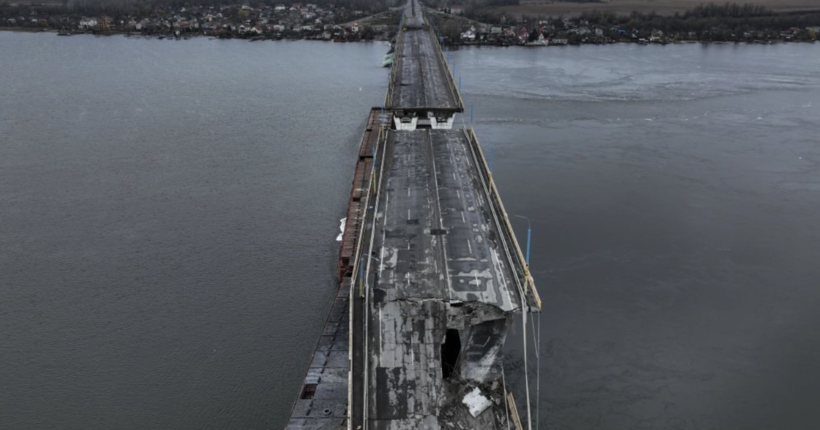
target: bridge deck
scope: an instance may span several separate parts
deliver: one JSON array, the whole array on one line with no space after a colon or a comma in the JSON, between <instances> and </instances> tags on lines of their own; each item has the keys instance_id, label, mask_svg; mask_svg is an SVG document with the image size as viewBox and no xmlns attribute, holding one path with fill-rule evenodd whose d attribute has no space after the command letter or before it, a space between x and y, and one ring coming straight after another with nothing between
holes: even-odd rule
<instances>
[{"instance_id":1,"label":"bridge deck","mask_svg":"<svg viewBox=\"0 0 820 430\"><path fill-rule=\"evenodd\" d=\"M303 383L302 389L294 404L286 430L341 430L346 428L347 421L349 352L349 279L340 286L324 328L316 347Z\"/></svg>"},{"instance_id":2,"label":"bridge deck","mask_svg":"<svg viewBox=\"0 0 820 430\"><path fill-rule=\"evenodd\" d=\"M505 398L501 366L501 351L513 313L540 308L540 301L473 130L450 130L456 112L463 112L463 104L435 37L425 24L419 0L407 1L385 106L394 113L392 125L403 131L387 131L373 110L362 140L339 258L340 291L295 407L287 430L344 428L381 430L434 429L520 429L512 397ZM462 400L475 389L490 403L475 418ZM341 346L342 337L349 337L349 351ZM343 366L347 366L349 381L342 380ZM341 396L342 389L348 389L348 397Z\"/></svg>"},{"instance_id":3,"label":"bridge deck","mask_svg":"<svg viewBox=\"0 0 820 430\"><path fill-rule=\"evenodd\" d=\"M499 242L501 237L490 213L491 203L483 188L478 166L465 131L428 130L411 132L390 132L386 143L371 255L379 259L373 273L369 331L370 352L369 391L370 422L373 429L442 428L438 419L447 410L447 427L457 423L468 428L499 429L504 408L472 418L460 401L466 388L494 379L499 373L495 359L503 342L508 314L520 309L520 300L514 279L515 273L505 261ZM452 331L458 331L465 341L457 363L453 362L455 376L445 378L442 345ZM501 393L484 392L489 398Z\"/></svg>"},{"instance_id":4,"label":"bridge deck","mask_svg":"<svg viewBox=\"0 0 820 430\"><path fill-rule=\"evenodd\" d=\"M402 24L407 28L422 28L425 24L423 17L423 12L422 7L417 0L409 0L403 10Z\"/></svg>"},{"instance_id":5,"label":"bridge deck","mask_svg":"<svg viewBox=\"0 0 820 430\"><path fill-rule=\"evenodd\" d=\"M422 15L421 6L416 6L417 14L413 19L407 17L412 4L416 0L411 0L405 10L405 31L400 32L396 44L395 63L387 103L388 108L398 110L441 110L462 111L463 107L451 76L432 33L419 24ZM417 23L413 26L407 25L408 21Z\"/></svg>"},{"instance_id":6,"label":"bridge deck","mask_svg":"<svg viewBox=\"0 0 820 430\"><path fill-rule=\"evenodd\" d=\"M376 231L375 244L382 261L377 289L383 292L387 301L424 297L466 302L477 301L510 311L518 308L520 304L511 274L499 251L498 232L490 217L489 201L479 184L481 180L465 132L461 130L427 130L418 132L391 131L388 136L382 179L382 202L378 213L381 225Z\"/></svg>"}]
</instances>

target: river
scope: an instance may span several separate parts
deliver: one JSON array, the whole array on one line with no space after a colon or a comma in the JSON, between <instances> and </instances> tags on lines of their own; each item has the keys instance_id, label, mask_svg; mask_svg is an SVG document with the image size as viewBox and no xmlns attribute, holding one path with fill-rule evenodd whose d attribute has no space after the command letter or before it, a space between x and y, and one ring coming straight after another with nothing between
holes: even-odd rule
<instances>
[{"instance_id":1,"label":"river","mask_svg":"<svg viewBox=\"0 0 820 430\"><path fill-rule=\"evenodd\" d=\"M335 236L346 203L358 141L369 107L383 102L388 71L379 67L386 45L206 40L170 41L0 32L0 382L0 428L19 429L266 429L283 427L334 292ZM810 429L820 418L813 401L820 397L819 340L820 162L820 47L813 45L751 46L715 45L619 46L534 49L473 48L449 53L482 144L493 151L494 176L509 211L533 219L532 267L543 299L540 428L583 429ZM517 333L510 337L508 370L522 366ZM524 240L527 222L517 220L517 234ZM509 378L521 397L522 380Z\"/></svg>"}]
</instances>

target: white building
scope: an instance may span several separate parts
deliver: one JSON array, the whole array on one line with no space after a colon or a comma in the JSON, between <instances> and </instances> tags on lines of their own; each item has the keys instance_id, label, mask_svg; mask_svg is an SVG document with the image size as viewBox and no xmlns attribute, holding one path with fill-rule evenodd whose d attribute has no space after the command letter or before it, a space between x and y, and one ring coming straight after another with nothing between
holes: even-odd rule
<instances>
[{"instance_id":1,"label":"white building","mask_svg":"<svg viewBox=\"0 0 820 430\"><path fill-rule=\"evenodd\" d=\"M91 29L97 26L98 22L96 18L89 18L83 17L79 22L79 28L84 29Z\"/></svg>"}]
</instances>

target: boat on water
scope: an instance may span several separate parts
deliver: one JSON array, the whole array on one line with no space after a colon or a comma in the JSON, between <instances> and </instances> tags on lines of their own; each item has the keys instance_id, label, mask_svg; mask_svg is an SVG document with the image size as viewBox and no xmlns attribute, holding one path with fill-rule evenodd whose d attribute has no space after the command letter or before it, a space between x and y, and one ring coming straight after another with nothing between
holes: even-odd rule
<instances>
[{"instance_id":1,"label":"boat on water","mask_svg":"<svg viewBox=\"0 0 820 430\"><path fill-rule=\"evenodd\" d=\"M391 67L394 61L395 57L394 47L392 45L390 49L388 52L385 56L383 60L383 67Z\"/></svg>"},{"instance_id":2,"label":"boat on water","mask_svg":"<svg viewBox=\"0 0 820 430\"><path fill-rule=\"evenodd\" d=\"M383 67L391 67L393 63L394 59L394 53L390 53L385 55L383 62Z\"/></svg>"}]
</instances>

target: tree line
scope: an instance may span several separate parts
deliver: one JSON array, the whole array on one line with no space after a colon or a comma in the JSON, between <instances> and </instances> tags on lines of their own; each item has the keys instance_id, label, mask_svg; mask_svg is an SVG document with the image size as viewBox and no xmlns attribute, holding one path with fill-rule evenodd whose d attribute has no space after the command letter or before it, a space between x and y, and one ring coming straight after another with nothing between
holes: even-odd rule
<instances>
[{"instance_id":1,"label":"tree line","mask_svg":"<svg viewBox=\"0 0 820 430\"><path fill-rule=\"evenodd\" d=\"M244 3L242 1L208 0L198 0L194 1L186 0L63 0L58 4L48 2L44 0L42 6L33 4L14 6L7 1L0 3L0 9L9 10L17 7L24 8L36 7L38 11L50 14L75 14L93 16L102 14L116 16L126 15L137 16L147 16L156 11L170 8L175 9L194 6L215 7ZM377 13L385 10L390 6L395 6L398 0L306 0L301 3L311 3L323 7L330 6L352 10L360 10L371 13ZM273 6L279 4L289 5L296 0L259 0L250 4L254 7Z\"/></svg>"},{"instance_id":2,"label":"tree line","mask_svg":"<svg viewBox=\"0 0 820 430\"><path fill-rule=\"evenodd\" d=\"M663 16L652 13L644 13L634 12L629 15L619 15L594 11L582 13L579 19L601 27L619 27L627 29L650 30L661 30L668 33L718 31L746 32L751 31L776 30L785 30L793 27L801 29L808 27L820 25L820 11L806 12L791 12L777 13L758 5L747 5L727 4L722 6L712 5L699 6L683 13L677 13L671 16Z\"/></svg>"}]
</instances>

